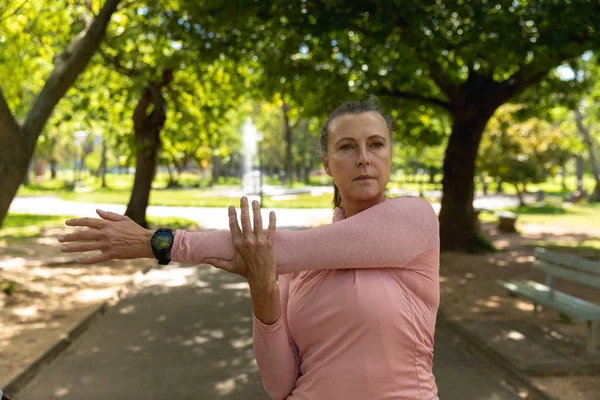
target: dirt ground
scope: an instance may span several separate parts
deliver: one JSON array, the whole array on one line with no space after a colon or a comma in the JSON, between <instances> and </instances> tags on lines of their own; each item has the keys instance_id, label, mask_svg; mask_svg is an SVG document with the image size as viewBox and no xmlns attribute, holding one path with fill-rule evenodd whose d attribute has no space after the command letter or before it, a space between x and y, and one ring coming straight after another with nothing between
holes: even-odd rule
<instances>
[{"instance_id":1,"label":"dirt ground","mask_svg":"<svg viewBox=\"0 0 600 400\"><path fill-rule=\"evenodd\" d=\"M135 280L137 276L154 264L151 260L128 262L112 262L89 266L82 266L72 263L73 258L65 257L59 252L56 238L66 230L46 229L41 238L18 245L5 246L0 244L0 282L7 279L18 283L15 293L10 296L0 293L0 387L9 381L76 325L87 315L106 300L116 300L126 284ZM532 225L519 226L521 234L499 234L492 225L484 224L482 228L501 251L476 255L442 253L440 275L441 309L447 317L455 321L470 320L532 320L532 307L530 303L509 296L495 281L502 279L531 279L544 282L544 275L532 269L534 243L539 240L576 243L600 235L599 228L591 227L585 231L571 231L568 226L550 229ZM557 398L568 400L596 400L600 391L600 380L598 376L535 377L534 382ZM585 339L585 325L561 323L554 310L542 310L539 315L541 321L564 334ZM600 292L577 287L576 294L600 305ZM573 288L563 284L557 287L568 291ZM45 265L48 259L58 263L52 266ZM24 260L34 261L33 265L25 265ZM578 255L587 255L578 251Z\"/></svg>"},{"instance_id":2,"label":"dirt ground","mask_svg":"<svg viewBox=\"0 0 600 400\"><path fill-rule=\"evenodd\" d=\"M528 301L508 296L506 290L497 284L498 280L529 279L545 283L545 274L532 268L533 255L535 243L539 241L549 242L576 243L600 236L600 227L590 227L584 231L560 227L549 228L532 225L519 226L520 234L501 234L490 224L485 224L482 229L500 251L480 255L445 253L441 255L440 279L441 309L447 317L455 321L494 320L518 320L531 321L533 317L533 305ZM534 377L532 382L558 399L571 400L597 400L600 392L600 376L573 376ZM560 319L554 309L541 309L538 315L539 322L561 334L580 339L584 342L587 336L585 322L566 322ZM600 291L578 285L574 285L558 280L555 285L558 290L562 290L600 305ZM592 257L597 254L575 250L573 254L586 257Z\"/></svg>"},{"instance_id":3,"label":"dirt ground","mask_svg":"<svg viewBox=\"0 0 600 400\"><path fill-rule=\"evenodd\" d=\"M4 386L76 326L82 320L105 301L116 301L127 285L136 278L136 274L140 274L154 264L151 260L138 260L131 262L110 262L88 266L73 264L74 257L62 255L58 247L57 237L66 230L61 228L46 230L39 239L29 240L21 244L8 246L0 244L0 281L9 280L17 283L12 295L0 294L0 387ZM48 266L48 260L54 265Z\"/></svg>"}]
</instances>

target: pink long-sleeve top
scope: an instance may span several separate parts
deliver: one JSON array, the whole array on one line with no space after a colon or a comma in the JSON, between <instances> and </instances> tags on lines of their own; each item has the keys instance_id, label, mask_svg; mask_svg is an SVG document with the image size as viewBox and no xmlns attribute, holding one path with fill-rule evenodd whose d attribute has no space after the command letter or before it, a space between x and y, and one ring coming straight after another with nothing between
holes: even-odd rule
<instances>
[{"instance_id":1,"label":"pink long-sleeve top","mask_svg":"<svg viewBox=\"0 0 600 400\"><path fill-rule=\"evenodd\" d=\"M347 400L437 400L437 388L432 371L435 323L439 300L439 239L438 220L430 204L416 197L400 197L385 201L346 219L341 208L335 210L333 224L300 231L278 231L274 237L282 315L274 325L265 325L254 316L254 351L266 391L273 399L304 400L340 399ZM174 261L189 263L202 263L208 257L232 259L234 249L229 231L187 233L177 230L171 256Z\"/></svg>"}]
</instances>

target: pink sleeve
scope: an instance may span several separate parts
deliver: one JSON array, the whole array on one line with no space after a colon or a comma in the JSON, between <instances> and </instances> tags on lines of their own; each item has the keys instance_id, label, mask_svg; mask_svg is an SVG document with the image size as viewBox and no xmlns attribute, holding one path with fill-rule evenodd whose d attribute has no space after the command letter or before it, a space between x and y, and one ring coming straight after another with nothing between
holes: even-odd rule
<instances>
[{"instance_id":1,"label":"pink sleeve","mask_svg":"<svg viewBox=\"0 0 600 400\"><path fill-rule=\"evenodd\" d=\"M278 274L285 274L299 271L333 269L377 268L400 268L423 252L439 246L439 230L438 219L430 204L424 200L416 197L401 197L387 200L346 219L321 227L297 231L276 231L275 246ZM200 264L205 259L211 257L229 260L233 259L233 244L229 231L201 232L188 232L177 230L170 258L177 262Z\"/></svg>"},{"instance_id":2,"label":"pink sleeve","mask_svg":"<svg viewBox=\"0 0 600 400\"><path fill-rule=\"evenodd\" d=\"M294 389L300 370L300 362L298 349L291 336L287 324L287 305L289 294L289 288L290 274L280 276L278 280L279 285L282 314L278 321L272 325L264 325L253 315L253 343L255 356L261 375L264 388L272 399L278 400L286 398Z\"/></svg>"}]
</instances>

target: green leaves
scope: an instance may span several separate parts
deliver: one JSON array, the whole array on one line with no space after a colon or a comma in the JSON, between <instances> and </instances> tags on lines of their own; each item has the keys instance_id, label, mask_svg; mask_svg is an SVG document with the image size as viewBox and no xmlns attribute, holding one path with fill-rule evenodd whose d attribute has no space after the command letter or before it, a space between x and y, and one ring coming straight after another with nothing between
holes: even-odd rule
<instances>
[{"instance_id":1,"label":"green leaves","mask_svg":"<svg viewBox=\"0 0 600 400\"><path fill-rule=\"evenodd\" d=\"M520 107L513 105L500 108L489 123L481 147L478 165L483 172L490 176L501 178L505 182L513 183L542 182L550 176L556 174L559 167L563 166L572 153L568 138L558 124L533 118L522 121L514 120L514 114Z\"/></svg>"}]
</instances>

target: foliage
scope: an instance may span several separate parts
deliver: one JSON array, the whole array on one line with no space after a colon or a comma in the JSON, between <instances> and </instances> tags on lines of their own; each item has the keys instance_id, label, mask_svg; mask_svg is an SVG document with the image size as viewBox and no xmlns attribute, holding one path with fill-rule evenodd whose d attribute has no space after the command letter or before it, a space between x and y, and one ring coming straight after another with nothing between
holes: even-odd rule
<instances>
[{"instance_id":1,"label":"foliage","mask_svg":"<svg viewBox=\"0 0 600 400\"><path fill-rule=\"evenodd\" d=\"M564 164L571 152L564 146L569 140L565 138L565 134L559 127L535 118L530 118L524 121L515 121L514 114L520 107L512 105L508 105L499 109L489 123L480 149L479 168L489 176L501 178L504 182L516 184L525 183L537 183L545 181L548 177L556 174L558 167Z\"/></svg>"}]
</instances>

